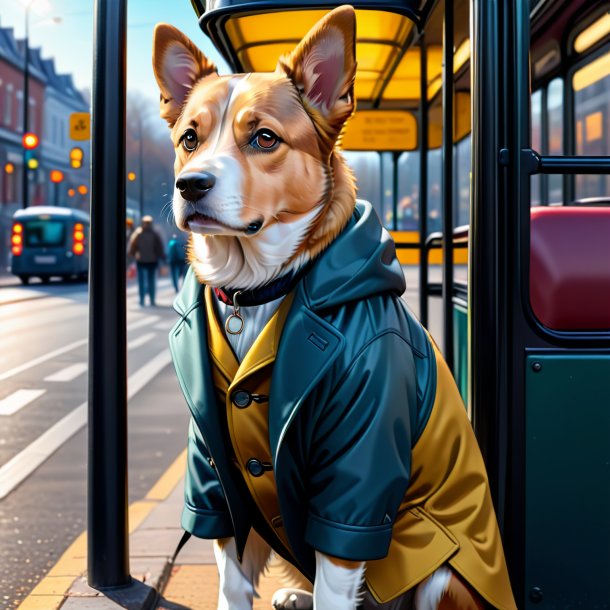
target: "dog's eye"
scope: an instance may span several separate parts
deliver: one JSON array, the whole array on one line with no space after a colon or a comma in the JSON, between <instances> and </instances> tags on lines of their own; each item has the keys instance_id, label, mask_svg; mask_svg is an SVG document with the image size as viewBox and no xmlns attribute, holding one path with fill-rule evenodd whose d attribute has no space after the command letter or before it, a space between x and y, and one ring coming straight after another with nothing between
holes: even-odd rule
<instances>
[{"instance_id":1,"label":"dog's eye","mask_svg":"<svg viewBox=\"0 0 610 610\"><path fill-rule=\"evenodd\" d=\"M252 139L250 143L254 148L261 150L272 150L278 146L281 141L279 137L275 133L268 129L262 129L257 132Z\"/></svg>"},{"instance_id":2,"label":"dog's eye","mask_svg":"<svg viewBox=\"0 0 610 610\"><path fill-rule=\"evenodd\" d=\"M182 136L181 141L183 147L186 151L191 152L197 148L198 144L198 139L195 130L191 129L187 129Z\"/></svg>"}]
</instances>

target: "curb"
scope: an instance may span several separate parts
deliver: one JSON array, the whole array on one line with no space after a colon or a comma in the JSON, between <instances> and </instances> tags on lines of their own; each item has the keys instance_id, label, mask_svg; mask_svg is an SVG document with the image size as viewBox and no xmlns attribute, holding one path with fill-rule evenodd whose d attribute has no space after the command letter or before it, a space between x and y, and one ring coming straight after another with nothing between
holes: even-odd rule
<instances>
[{"instance_id":1,"label":"curb","mask_svg":"<svg viewBox=\"0 0 610 610\"><path fill-rule=\"evenodd\" d=\"M186 466L186 450L184 450L154 485L143 500L134 502L129 507L130 562L131 584L125 587L97 590L87 585L87 536L85 531L71 544L58 561L19 606L18 610L81 610L153 610L170 577L174 556L184 532L179 524L183 498L182 482Z\"/></svg>"}]
</instances>

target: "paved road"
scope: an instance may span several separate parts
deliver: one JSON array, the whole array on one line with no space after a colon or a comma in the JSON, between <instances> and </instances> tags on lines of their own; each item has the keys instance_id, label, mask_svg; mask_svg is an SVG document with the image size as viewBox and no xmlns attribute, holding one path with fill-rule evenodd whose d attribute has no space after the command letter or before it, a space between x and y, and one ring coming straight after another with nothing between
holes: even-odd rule
<instances>
[{"instance_id":1,"label":"paved road","mask_svg":"<svg viewBox=\"0 0 610 610\"><path fill-rule=\"evenodd\" d=\"M86 422L88 313L86 284L50 284L25 287L0 286L0 608L15 608L70 544L86 527L86 483L87 437ZM167 334L177 317L171 308L174 293L166 278L159 282L158 308L139 308L134 285L128 289L129 457L129 503L143 497L157 479L184 448L189 412L180 393L167 350Z\"/></svg>"}]
</instances>

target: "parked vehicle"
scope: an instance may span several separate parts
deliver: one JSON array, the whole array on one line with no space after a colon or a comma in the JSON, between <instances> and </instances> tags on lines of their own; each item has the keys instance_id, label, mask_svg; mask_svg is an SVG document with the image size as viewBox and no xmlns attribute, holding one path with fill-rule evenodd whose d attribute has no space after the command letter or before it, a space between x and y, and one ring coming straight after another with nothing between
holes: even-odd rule
<instances>
[{"instance_id":1,"label":"parked vehicle","mask_svg":"<svg viewBox=\"0 0 610 610\"><path fill-rule=\"evenodd\" d=\"M79 210L60 207L34 206L16 212L13 216L11 243L11 272L20 278L22 284L28 284L32 277L38 277L44 282L48 282L51 277L74 278L86 280L88 275L89 251L89 230L90 222L88 214Z\"/></svg>"}]
</instances>

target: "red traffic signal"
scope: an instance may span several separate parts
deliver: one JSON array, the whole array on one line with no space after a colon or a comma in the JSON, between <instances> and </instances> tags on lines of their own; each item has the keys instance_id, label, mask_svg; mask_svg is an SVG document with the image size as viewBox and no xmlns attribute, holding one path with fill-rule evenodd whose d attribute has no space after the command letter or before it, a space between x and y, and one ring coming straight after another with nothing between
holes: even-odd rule
<instances>
[{"instance_id":1,"label":"red traffic signal","mask_svg":"<svg viewBox=\"0 0 610 610\"><path fill-rule=\"evenodd\" d=\"M50 178L51 182L55 183L59 183L63 181L64 177L64 173L59 170L52 170L50 173Z\"/></svg>"},{"instance_id":2,"label":"red traffic signal","mask_svg":"<svg viewBox=\"0 0 610 610\"><path fill-rule=\"evenodd\" d=\"M22 138L22 143L24 148L28 150L32 150L38 147L39 143L39 137L34 133L30 132L26 132Z\"/></svg>"}]
</instances>

